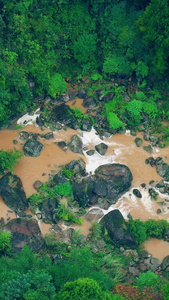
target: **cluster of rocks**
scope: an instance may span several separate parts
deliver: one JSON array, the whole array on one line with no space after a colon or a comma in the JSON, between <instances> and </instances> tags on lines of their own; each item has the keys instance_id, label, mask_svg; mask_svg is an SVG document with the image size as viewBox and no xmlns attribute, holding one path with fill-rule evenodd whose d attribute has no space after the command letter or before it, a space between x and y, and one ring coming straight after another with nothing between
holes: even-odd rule
<instances>
[{"instance_id":1,"label":"cluster of rocks","mask_svg":"<svg viewBox=\"0 0 169 300\"><path fill-rule=\"evenodd\" d=\"M168 180L169 178L169 165L166 163L164 161L161 157L159 157L156 159L152 158L154 157L150 157L145 160L145 163L150 165L152 167L156 167L156 170L159 176L160 174L161 178L162 176L164 180Z\"/></svg>"}]
</instances>

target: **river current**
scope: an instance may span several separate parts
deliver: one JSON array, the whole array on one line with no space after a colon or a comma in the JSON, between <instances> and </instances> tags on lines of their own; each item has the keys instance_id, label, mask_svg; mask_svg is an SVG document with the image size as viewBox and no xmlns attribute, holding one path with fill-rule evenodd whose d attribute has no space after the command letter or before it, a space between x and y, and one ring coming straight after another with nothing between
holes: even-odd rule
<instances>
[{"instance_id":1,"label":"river current","mask_svg":"<svg viewBox=\"0 0 169 300\"><path fill-rule=\"evenodd\" d=\"M21 159L21 163L15 166L14 173L21 178L27 198L35 192L33 184L37 179L43 182L48 181L49 177L58 172L60 166L65 164L73 160L81 158L86 162L86 169L88 173L92 173L99 165L109 163L121 163L127 165L130 169L133 175L132 185L131 189L120 198L116 204L111 206L105 213L115 208L119 209L126 220L129 212L134 219L139 219L143 221L150 219L165 219L169 222L169 203L161 207L161 203L166 199L169 200L169 195L159 195L156 201L151 199L148 192L149 182L153 180L155 183L160 182L162 178L158 175L155 168L145 164L145 159L151 156L155 158L159 156L163 158L165 162L169 163L168 158L168 147L163 149L153 148L152 156L141 147L137 147L134 141L135 137L131 135L129 131L124 134L117 134L102 141L93 128L90 132L83 132L66 128L65 130L55 131L53 139L49 140L42 138L39 141L43 143L44 147L39 157L33 157L25 156ZM20 129L5 129L0 131L0 149L6 150L15 148L22 151L24 142L19 139L19 132L23 130L28 132L44 134L51 131L47 128L43 132L40 127L36 127L34 124L25 126ZM84 154L75 154L68 149L64 151L58 147L57 142L62 141L69 141L73 134L78 134L82 140L84 149ZM169 243L163 241L159 241L155 239L151 239L145 246L148 251L161 260L164 257L169 254ZM87 156L86 149L94 149L95 146L101 142L108 144L108 150L105 156L96 153L92 156ZM2 217L7 221L17 216L6 206L0 197L0 218ZM90 223L84 220L82 227L78 226L73 227L77 229L81 228L82 234L89 234ZM51 226L39 221L40 226L43 234L48 233ZM133 188L138 188L142 194L142 198L136 198L132 192ZM75 104L82 109L80 100ZM144 140L143 147L150 143ZM143 138L143 132L136 135ZM161 214L156 214L159 208L161 209ZM145 188L140 187L142 183L146 184ZM17 144L12 143L16 140Z\"/></svg>"}]
</instances>

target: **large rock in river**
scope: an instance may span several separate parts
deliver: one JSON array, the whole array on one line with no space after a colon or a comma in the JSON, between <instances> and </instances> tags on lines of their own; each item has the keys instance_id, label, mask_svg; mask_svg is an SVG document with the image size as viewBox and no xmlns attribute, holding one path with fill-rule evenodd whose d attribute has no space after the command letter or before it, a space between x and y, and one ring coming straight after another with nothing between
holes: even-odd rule
<instances>
[{"instance_id":1,"label":"large rock in river","mask_svg":"<svg viewBox=\"0 0 169 300\"><path fill-rule=\"evenodd\" d=\"M95 186L94 191L99 197L103 197L110 200L111 203L115 203L119 197L121 195L127 191L130 188L132 179L133 179L132 174L130 170L127 166L120 164L105 164L107 165L102 165L98 167L95 171Z\"/></svg>"},{"instance_id":2,"label":"large rock in river","mask_svg":"<svg viewBox=\"0 0 169 300\"><path fill-rule=\"evenodd\" d=\"M25 194L21 180L18 176L14 175L10 172L9 172L0 179L0 194L2 197L6 205L11 208L11 209L17 213L23 211L28 208L28 201Z\"/></svg>"},{"instance_id":3,"label":"large rock in river","mask_svg":"<svg viewBox=\"0 0 169 300\"><path fill-rule=\"evenodd\" d=\"M29 139L24 145L23 149L25 153L25 155L34 157L38 157L40 154L44 146L43 145L43 144L38 141L33 139Z\"/></svg>"},{"instance_id":4,"label":"large rock in river","mask_svg":"<svg viewBox=\"0 0 169 300\"><path fill-rule=\"evenodd\" d=\"M11 231L12 235L11 244L12 242L12 250L13 252L17 252L21 250L25 244L26 245L27 245L34 250L37 251L41 250L44 247L45 243L40 230L38 223L35 219L22 219L18 218L12 220L8 222L4 229Z\"/></svg>"},{"instance_id":5,"label":"large rock in river","mask_svg":"<svg viewBox=\"0 0 169 300\"><path fill-rule=\"evenodd\" d=\"M115 245L119 246L120 247L121 246L134 249L135 248L138 246L133 236L130 232L127 231L127 225L120 211L116 209L112 211L105 215L101 221L101 223L103 226L107 231L109 236Z\"/></svg>"},{"instance_id":6,"label":"large rock in river","mask_svg":"<svg viewBox=\"0 0 169 300\"><path fill-rule=\"evenodd\" d=\"M71 138L71 141L67 144L69 145L67 145L72 152L77 153L83 154L82 146L83 146L81 138L77 135L73 135Z\"/></svg>"},{"instance_id":7,"label":"large rock in river","mask_svg":"<svg viewBox=\"0 0 169 300\"><path fill-rule=\"evenodd\" d=\"M61 104L61 105L55 107L52 113L52 120L59 122L71 128L75 129L79 128L78 123L76 118L72 112L69 106L65 104Z\"/></svg>"}]
</instances>

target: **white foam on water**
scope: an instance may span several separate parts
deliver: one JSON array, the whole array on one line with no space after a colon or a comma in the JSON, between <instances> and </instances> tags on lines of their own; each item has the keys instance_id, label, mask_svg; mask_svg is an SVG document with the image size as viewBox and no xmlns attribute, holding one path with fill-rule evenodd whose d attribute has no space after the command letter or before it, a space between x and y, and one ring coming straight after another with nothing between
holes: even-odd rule
<instances>
[{"instance_id":1,"label":"white foam on water","mask_svg":"<svg viewBox=\"0 0 169 300\"><path fill-rule=\"evenodd\" d=\"M17 124L20 125L24 126L27 125L31 125L35 123L36 123L36 119L39 115L39 113L37 113L40 109L39 107L34 113L33 115L29 115L28 113L24 115L19 119L17 120Z\"/></svg>"},{"instance_id":2,"label":"white foam on water","mask_svg":"<svg viewBox=\"0 0 169 300\"><path fill-rule=\"evenodd\" d=\"M114 163L116 162L118 156L120 156L123 150L122 151L122 146L124 145L118 144L119 148L113 149L112 155L101 155L97 152L95 150L95 153L91 156L89 156L85 153L88 151L84 151L84 155L85 155L87 159L86 168L86 172L89 173L94 173L97 167L101 166L99 165ZM79 137L82 139L83 147L92 146L91 149L94 149L95 146L103 142L108 146L117 146L117 143L115 142L111 142L102 140L97 133L93 127L92 130L89 132L83 132L83 135Z\"/></svg>"},{"instance_id":3,"label":"white foam on water","mask_svg":"<svg viewBox=\"0 0 169 300\"><path fill-rule=\"evenodd\" d=\"M97 133L93 127L92 130L90 132L84 131L82 136L81 137L83 145L84 146L91 145L89 144L96 145L100 143L103 142L102 138L101 140L98 134Z\"/></svg>"},{"instance_id":4,"label":"white foam on water","mask_svg":"<svg viewBox=\"0 0 169 300\"><path fill-rule=\"evenodd\" d=\"M131 134L130 135L130 130L126 130L125 135L130 136Z\"/></svg>"},{"instance_id":5,"label":"white foam on water","mask_svg":"<svg viewBox=\"0 0 169 300\"><path fill-rule=\"evenodd\" d=\"M106 164L115 163L115 155L109 156L103 156L96 152L91 156L86 155L85 151L84 153L87 158L86 169L87 174L88 173L94 173L94 172L96 169L97 168L101 165Z\"/></svg>"}]
</instances>

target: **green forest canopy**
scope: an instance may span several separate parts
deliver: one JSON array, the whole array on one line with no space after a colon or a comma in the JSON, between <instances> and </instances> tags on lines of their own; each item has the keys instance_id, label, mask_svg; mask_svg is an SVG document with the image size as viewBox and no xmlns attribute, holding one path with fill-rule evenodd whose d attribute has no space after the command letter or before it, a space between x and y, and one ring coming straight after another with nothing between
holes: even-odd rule
<instances>
[{"instance_id":1,"label":"green forest canopy","mask_svg":"<svg viewBox=\"0 0 169 300\"><path fill-rule=\"evenodd\" d=\"M136 76L140 78L154 78L162 83L167 88L169 63L168 56L169 32L169 9L167 0L159 0L143 1L132 0L128 1L80 0L71 1L67 0L54 1L50 0L19 0L0 0L0 7L0 81L1 85L0 94L1 103L0 110L0 123L7 121L10 116L23 111L31 106L35 97L49 95L55 98L66 90L65 78L74 78L88 74L102 73L103 77L122 74L126 76Z\"/></svg>"}]
</instances>

